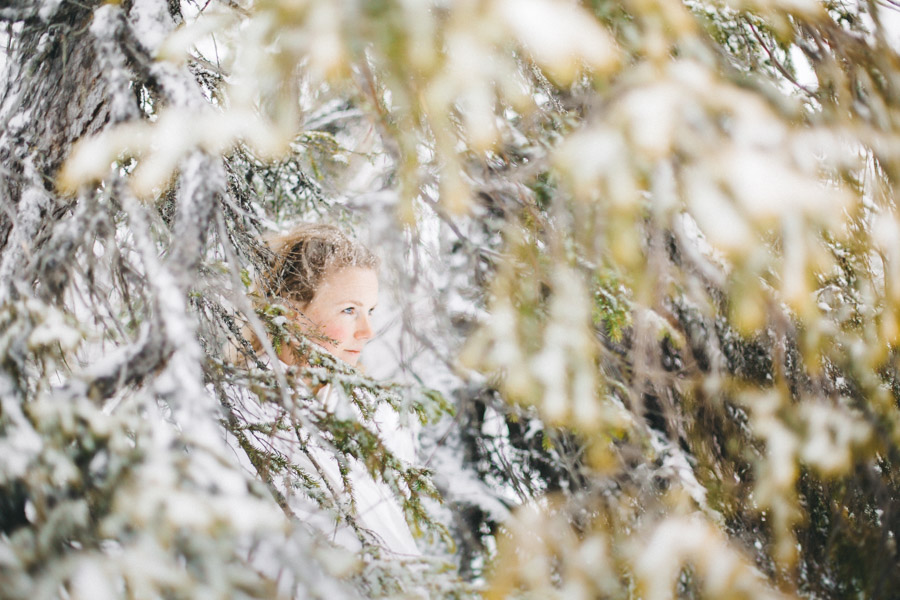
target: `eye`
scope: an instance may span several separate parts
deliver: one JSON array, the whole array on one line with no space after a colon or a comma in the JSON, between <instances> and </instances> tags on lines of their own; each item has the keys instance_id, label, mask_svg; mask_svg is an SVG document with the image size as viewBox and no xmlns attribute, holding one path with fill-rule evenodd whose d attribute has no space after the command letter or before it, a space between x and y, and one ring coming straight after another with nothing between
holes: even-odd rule
<instances>
[{"instance_id":1,"label":"eye","mask_svg":"<svg viewBox=\"0 0 900 600\"><path fill-rule=\"evenodd\" d=\"M351 315L355 313L355 307L350 306L352 307L343 308L342 313L346 314Z\"/></svg>"},{"instance_id":2,"label":"eye","mask_svg":"<svg viewBox=\"0 0 900 600\"><path fill-rule=\"evenodd\" d=\"M368 314L371 315L374 313L375 308L374 307L370 309L369 308Z\"/></svg>"}]
</instances>

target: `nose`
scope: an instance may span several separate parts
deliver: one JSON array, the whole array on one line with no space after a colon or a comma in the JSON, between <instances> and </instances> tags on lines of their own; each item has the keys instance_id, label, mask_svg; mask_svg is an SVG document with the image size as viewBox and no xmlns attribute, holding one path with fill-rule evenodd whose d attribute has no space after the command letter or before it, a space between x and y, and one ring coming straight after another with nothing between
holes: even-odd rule
<instances>
[{"instance_id":1,"label":"nose","mask_svg":"<svg viewBox=\"0 0 900 600\"><path fill-rule=\"evenodd\" d=\"M354 338L360 340L370 340L373 336L373 332L368 315L362 313L357 322L357 326Z\"/></svg>"}]
</instances>

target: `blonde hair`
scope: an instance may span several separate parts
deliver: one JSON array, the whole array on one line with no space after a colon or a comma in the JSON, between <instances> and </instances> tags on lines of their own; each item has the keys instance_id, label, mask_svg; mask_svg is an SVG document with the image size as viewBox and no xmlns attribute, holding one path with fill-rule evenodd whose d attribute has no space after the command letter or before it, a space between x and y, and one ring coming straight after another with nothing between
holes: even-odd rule
<instances>
[{"instance_id":1,"label":"blonde hair","mask_svg":"<svg viewBox=\"0 0 900 600\"><path fill-rule=\"evenodd\" d=\"M284 233L267 237L265 241L272 254L269 269L260 277L261 290L266 296L292 300L304 307L311 302L323 278L330 273L347 267L378 268L379 260L371 251L333 225L310 223L303 223Z\"/></svg>"},{"instance_id":2,"label":"blonde hair","mask_svg":"<svg viewBox=\"0 0 900 600\"><path fill-rule=\"evenodd\" d=\"M254 300L260 306L267 302L280 299L295 302L302 311L311 301L322 281L329 273L348 267L378 268L380 260L362 244L348 236L335 226L323 224L303 223L284 233L266 236L264 240L268 253L268 262L256 278ZM244 350L251 350L258 355L264 345L246 321L240 328L240 335L249 344L249 348L233 337L224 350L227 360L233 363L246 365L253 355Z\"/></svg>"}]
</instances>

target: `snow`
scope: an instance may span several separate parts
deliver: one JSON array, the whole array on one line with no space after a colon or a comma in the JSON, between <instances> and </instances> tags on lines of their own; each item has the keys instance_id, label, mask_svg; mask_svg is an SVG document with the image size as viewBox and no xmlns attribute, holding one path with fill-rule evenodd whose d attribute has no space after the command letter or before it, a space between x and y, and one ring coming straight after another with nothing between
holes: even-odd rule
<instances>
[{"instance_id":1,"label":"snow","mask_svg":"<svg viewBox=\"0 0 900 600\"><path fill-rule=\"evenodd\" d=\"M129 21L133 34L144 47L153 53L162 45L165 40L174 30L174 24L169 14L168 8L165 0L135 0L129 13Z\"/></svg>"},{"instance_id":2,"label":"snow","mask_svg":"<svg viewBox=\"0 0 900 600\"><path fill-rule=\"evenodd\" d=\"M818 86L818 78L809 60L804 52L797 45L792 45L789 50L791 61L795 70L795 78L799 84L808 90L815 91Z\"/></svg>"},{"instance_id":3,"label":"snow","mask_svg":"<svg viewBox=\"0 0 900 600\"><path fill-rule=\"evenodd\" d=\"M776 591L768 588L760 574L734 551L714 526L698 517L667 517L653 529L649 538L643 542L636 566L636 573L643 586L642 597L648 600L660 600L671 598L678 574L685 565L689 564L698 571L704 595L715 597L738 593L744 596L762 599L781 597Z\"/></svg>"},{"instance_id":4,"label":"snow","mask_svg":"<svg viewBox=\"0 0 900 600\"><path fill-rule=\"evenodd\" d=\"M729 254L740 254L757 242L753 232L744 218L738 211L732 202L715 183L709 173L704 170L692 169L685 176L686 190L692 219L699 227L707 241L715 248Z\"/></svg>"},{"instance_id":5,"label":"snow","mask_svg":"<svg viewBox=\"0 0 900 600\"><path fill-rule=\"evenodd\" d=\"M51 306L45 306L34 300L28 301L28 307L36 314L41 315L42 320L31 332L28 339L29 345L33 348L58 345L65 351L72 350L81 342L83 335L77 328L67 323L63 313Z\"/></svg>"},{"instance_id":6,"label":"snow","mask_svg":"<svg viewBox=\"0 0 900 600\"><path fill-rule=\"evenodd\" d=\"M120 597L114 589L111 580L114 580L104 567L105 557L92 557L77 561L72 579L71 600L113 600Z\"/></svg>"},{"instance_id":7,"label":"snow","mask_svg":"<svg viewBox=\"0 0 900 600\"><path fill-rule=\"evenodd\" d=\"M463 466L460 456L447 452L441 452L434 455L431 466L435 473L434 478L436 484L441 490L445 490L445 501L475 505L482 509L494 522L503 523L507 521L511 515L510 508L498 499L498 490L491 489L469 469ZM512 505L516 500L515 495L510 494L508 499Z\"/></svg>"},{"instance_id":8,"label":"snow","mask_svg":"<svg viewBox=\"0 0 900 600\"><path fill-rule=\"evenodd\" d=\"M3 255L0 265L0 304L8 298L13 276L20 267L31 248L33 238L36 234L41 223L41 213L48 205L50 201L46 193L42 188L35 184L27 186L23 192L21 198L13 227L6 245L8 249ZM26 166L26 176L36 177L29 162Z\"/></svg>"},{"instance_id":9,"label":"snow","mask_svg":"<svg viewBox=\"0 0 900 600\"><path fill-rule=\"evenodd\" d=\"M598 180L605 174L610 174L612 191L609 201L616 203L629 196L626 185L622 185L616 190L616 174L626 172L627 167L624 163L627 159L626 147L619 132L611 127L597 126L587 128L568 137L554 153L554 162L568 177L576 197L585 200L592 200L598 193Z\"/></svg>"},{"instance_id":10,"label":"snow","mask_svg":"<svg viewBox=\"0 0 900 600\"><path fill-rule=\"evenodd\" d=\"M124 26L121 7L111 4L107 4L95 10L90 30L97 43L97 60L101 62L103 75L107 82L111 98L110 113L112 123L138 118L138 111L131 86L131 77L126 68L125 58L120 49L117 37L120 26Z\"/></svg>"},{"instance_id":11,"label":"snow","mask_svg":"<svg viewBox=\"0 0 900 600\"><path fill-rule=\"evenodd\" d=\"M38 15L41 20L45 22L49 22L57 11L63 0L41 0L41 5L38 11Z\"/></svg>"},{"instance_id":12,"label":"snow","mask_svg":"<svg viewBox=\"0 0 900 600\"><path fill-rule=\"evenodd\" d=\"M860 415L853 411L832 406L819 402L806 402L802 407L800 412L806 423L807 434L799 454L806 463L818 469L825 475L836 475L847 472L852 463L852 452L872 437L872 429Z\"/></svg>"},{"instance_id":13,"label":"snow","mask_svg":"<svg viewBox=\"0 0 900 600\"><path fill-rule=\"evenodd\" d=\"M740 203L741 208L757 223L773 223L790 212L812 215L841 213L846 201L840 193L823 185L818 178L799 173L777 155L764 151L756 151L742 148L723 152L718 162L723 180Z\"/></svg>"},{"instance_id":14,"label":"snow","mask_svg":"<svg viewBox=\"0 0 900 600\"><path fill-rule=\"evenodd\" d=\"M681 88L672 82L661 82L632 91L622 103L628 121L630 140L640 152L651 159L668 155L671 150L678 125L682 106L687 101Z\"/></svg>"},{"instance_id":15,"label":"snow","mask_svg":"<svg viewBox=\"0 0 900 600\"><path fill-rule=\"evenodd\" d=\"M0 456L4 457L0 465L0 474L7 479L20 478L25 475L31 464L43 447L43 440L23 413L17 395L11 387L5 374L0 373L0 408L5 418L11 425L0 439Z\"/></svg>"},{"instance_id":16,"label":"snow","mask_svg":"<svg viewBox=\"0 0 900 600\"><path fill-rule=\"evenodd\" d=\"M609 35L588 12L571 3L548 0L502 0L495 3L497 11L513 33L532 54L534 58L554 75L564 82L573 81L580 60L601 72L613 67L617 59L617 50Z\"/></svg>"},{"instance_id":17,"label":"snow","mask_svg":"<svg viewBox=\"0 0 900 600\"><path fill-rule=\"evenodd\" d=\"M30 111L23 111L14 113L7 123L10 132L15 133L19 133L25 127L30 124L31 119L31 115Z\"/></svg>"},{"instance_id":18,"label":"snow","mask_svg":"<svg viewBox=\"0 0 900 600\"><path fill-rule=\"evenodd\" d=\"M124 127L84 145L69 164L78 177L105 176L124 150L141 156L136 186L149 196L163 190L175 169L182 169L175 247L184 249L185 263L159 258L168 230L149 208L126 196L128 219L109 246L85 244L100 270L108 270L117 252L137 247L140 257L125 270L146 292L150 302L134 343L127 333L90 332L103 340L85 351L85 378L118 373L150 344L172 353L163 367L119 395L101 412L89 402L69 402L64 394L30 404L27 419L16 396L21 391L0 372L2 417L13 425L0 441L4 476L25 476L46 444L28 419L47 427L57 418L67 434L87 424L88 433L109 439L109 453L96 453L87 470L94 477L115 469L122 458L145 452L146 461L130 466L115 499L118 523L104 522L111 534L137 530L134 547L120 545L100 561L78 564L71 595L98 598L110 593L96 580L126 581L137 595L153 596L158 581L181 581L185 570L164 545L179 527L192 529L198 543L265 556L262 569L280 567L311 580L310 538L288 520L224 443L215 388L202 380L210 349L187 297L196 271L186 263L197 257L202 202L224 188L221 171L207 170L195 147L217 156L241 137L271 156L294 131L277 130L253 114L254 95L225 115L208 107L190 72L170 63L153 65L173 110L160 110L155 126ZM500 233L478 231L490 216L452 217L458 235L431 209L414 211L415 229L401 230L392 215L405 202L392 179L394 165L365 113L333 104L309 115L306 127L340 128L343 175L321 218L345 217L369 232L388 257L376 340L363 358L370 372L386 379L419 382L463 403L490 385L502 385L510 398L534 398L544 417L588 430L628 414L617 398L599 398L589 288L579 269L554 268L547 322L541 320L532 339L540 347L525 349L521 313L503 290L489 312L472 276L476 246L499 263ZM770 228L785 234L785 279L799 284L787 292L802 297L806 252L805 226L842 213L847 196L820 183L820 163L854 165L853 154L833 135L797 136L747 91L717 86L706 65L681 61L655 83L657 72L639 71L626 85L630 92L598 110L597 120L567 138L553 154L553 163L582 203L553 226L595 207L626 213L641 201L645 175L651 174L654 218L678 214L684 238L701 259L743 256L759 247L756 230ZM474 22L447 39L458 71L435 93L444 108L454 104L463 111L472 145L483 151L496 141L494 103L503 66L494 60L494 44L514 37L560 80L570 79L581 61L603 70L615 62L617 51L607 33L576 4L543 0L501 0L490 4L502 23ZM795 484L797 459L826 475L846 470L855 449L871 435L863 419L840 404L803 404L797 411L799 425L787 427L773 400L764 398L751 411L767 452L761 479L779 488L760 489L756 501L767 507ZM685 563L695 564L712 598L752 571L715 527L698 516L649 522L616 552L640 556L651 597L672 594L671 579ZM507 522L518 497L507 487L492 488L467 467L449 419L423 433L438 483L449 502L481 507L494 522ZM120 6L99 6L91 26L113 96L113 121L126 120L129 73L115 46ZM69 317L92 316L67 299L70 315L34 302L27 305L36 325L26 340L34 347L76 348L85 336ZM346 401L316 411L374 428L399 458L411 461L413 445L406 421L409 394L398 414L383 406L370 424ZM28 251L47 201L37 184L24 194L9 246L0 269L4 289ZM671 477L703 508L706 493L693 476L691 457L657 431L648 443L661 466L653 472ZM175 31L163 0L135 0L128 18L141 45L155 52ZM316 17L329 26L311 59L326 76L341 60L337 7L325 5ZM384 539L406 537L400 518L371 516L390 502L360 489L360 518ZM897 221L886 214L872 216L872 235L890 265L899 253ZM46 450L47 474L59 486L74 485L81 473L58 447ZM493 439L498 457L507 458L509 428L502 412L487 409L480 436ZM439 148L420 142L414 152L424 165L422 194L437 198L437 178L429 169L443 159ZM318 551L337 576L357 574L364 564L347 551L324 547ZM290 423L307 428L312 399L283 387ZM609 558L600 536L587 538L577 553L586 569ZM467 364L491 375L470 371L454 361L471 326L484 334ZM658 312L638 316L655 341L670 330ZM57 371L47 378L74 396L87 393ZM251 45L242 65L268 66L264 49ZM27 128L31 116L16 112L4 132ZM458 179L462 189L490 189L470 173ZM239 31L257 42L275 21ZM678 189L667 158L675 152L680 159ZM527 439L533 440L544 424L529 416ZM364 489L372 478L357 469L350 478ZM108 317L112 322L125 300L114 296ZM552 98L537 92L533 100L551 111ZM367 382L360 374L340 374L349 385ZM537 557L532 582L548 564L544 555ZM56 0L41 5L44 19L61 5ZM109 274L102 273L93 291L109 288ZM566 582L565 593L581 593L580 584ZM16 96L12 93L3 114L13 114ZM27 517L37 521L40 511L30 502ZM250 207L274 225L258 201ZM857 340L854 352L864 358L868 350ZM704 381L715 392L718 375ZM800 80L813 76L804 62ZM252 536L268 537L258 550ZM403 485L390 471L384 481ZM331 513L318 520L333 527ZM285 381L275 358L271 368ZM550 253L543 239L534 246ZM454 151L467 147L453 139Z\"/></svg>"},{"instance_id":19,"label":"snow","mask_svg":"<svg viewBox=\"0 0 900 600\"><path fill-rule=\"evenodd\" d=\"M869 6L874 6L878 12L878 17L881 24L885 40L890 47L896 52L900 53L900 10L897 6L887 3L875 3Z\"/></svg>"},{"instance_id":20,"label":"snow","mask_svg":"<svg viewBox=\"0 0 900 600\"><path fill-rule=\"evenodd\" d=\"M6 50L9 46L9 34L5 28L4 30L0 31L0 82L6 82L8 76L6 72L8 68L8 60ZM0 116L4 113L0 110Z\"/></svg>"},{"instance_id":21,"label":"snow","mask_svg":"<svg viewBox=\"0 0 900 600\"><path fill-rule=\"evenodd\" d=\"M245 433L247 441L259 451L276 453L291 465L292 469L276 473L277 487L289 504L294 515L315 529L332 537L338 545L355 551L361 543L347 525L336 526L336 520L353 504L352 519L387 551L404 556L420 555L397 500L385 483L375 481L361 462L353 458L336 453L320 434L318 439L311 437L315 427L299 433L286 428L286 434L275 436ZM245 390L234 389L232 400L247 420L246 425L275 424L288 418L283 409L269 403L261 404ZM391 440L391 447L407 454L397 456L402 459L412 458L412 440L404 443L402 437L411 437L411 430L399 426L396 419L387 419L383 416L374 424L385 441ZM324 387L313 401L313 409L323 409L335 415L356 412L346 396L329 385ZM293 472L294 467L300 469L317 484L319 492L331 495L335 513L316 507ZM228 436L229 443L249 471L255 472L236 438ZM383 472L384 482L390 482L391 470ZM363 420L357 411L352 420ZM341 472L343 467L347 480Z\"/></svg>"},{"instance_id":22,"label":"snow","mask_svg":"<svg viewBox=\"0 0 900 600\"><path fill-rule=\"evenodd\" d=\"M689 456L678 446L664 436L663 432L652 430L650 437L650 443L658 458L662 458L662 464L659 473L673 476L682 488L686 490L699 507L703 508L707 507L706 497L707 491L696 479L693 468L689 460Z\"/></svg>"}]
</instances>

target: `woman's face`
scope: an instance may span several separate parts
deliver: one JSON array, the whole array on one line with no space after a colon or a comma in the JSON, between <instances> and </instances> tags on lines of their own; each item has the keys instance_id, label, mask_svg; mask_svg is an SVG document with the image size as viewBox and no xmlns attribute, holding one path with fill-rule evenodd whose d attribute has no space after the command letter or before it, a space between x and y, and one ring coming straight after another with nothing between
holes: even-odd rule
<instances>
[{"instance_id":1,"label":"woman's face","mask_svg":"<svg viewBox=\"0 0 900 600\"><path fill-rule=\"evenodd\" d=\"M376 272L370 268L347 267L326 274L312 299L302 312L311 323L303 323L303 327L312 327L308 332L315 342L350 365L356 365L363 347L374 336L370 321L372 312L377 302L378 290L378 280Z\"/></svg>"}]
</instances>

